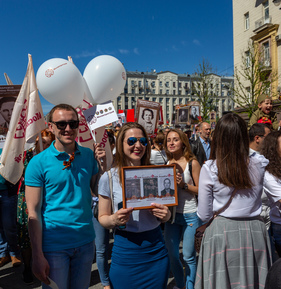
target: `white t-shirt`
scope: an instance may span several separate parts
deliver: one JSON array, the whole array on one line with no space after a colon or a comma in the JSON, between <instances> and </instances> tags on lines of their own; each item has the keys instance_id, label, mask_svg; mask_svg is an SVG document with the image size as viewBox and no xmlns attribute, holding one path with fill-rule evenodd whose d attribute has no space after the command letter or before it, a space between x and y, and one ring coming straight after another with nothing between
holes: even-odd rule
<instances>
[{"instance_id":1,"label":"white t-shirt","mask_svg":"<svg viewBox=\"0 0 281 289\"><path fill-rule=\"evenodd\" d=\"M126 224L126 228L124 230L132 232L142 232L152 230L156 228L160 223L155 216L150 213L148 209L144 209L142 210L134 210L131 215L129 220ZM114 209L114 213L118 211L118 204L123 201L122 190L119 180L118 170L116 168L112 168L111 171L112 175L113 187L113 195ZM111 198L108 173L106 171L100 178L98 191L99 195L105 196Z\"/></svg>"}]
</instances>

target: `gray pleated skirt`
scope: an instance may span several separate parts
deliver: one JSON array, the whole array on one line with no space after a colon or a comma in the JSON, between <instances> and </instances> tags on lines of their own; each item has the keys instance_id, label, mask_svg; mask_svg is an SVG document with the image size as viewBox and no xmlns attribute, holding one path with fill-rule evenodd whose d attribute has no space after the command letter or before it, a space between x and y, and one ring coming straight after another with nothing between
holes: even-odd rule
<instances>
[{"instance_id":1,"label":"gray pleated skirt","mask_svg":"<svg viewBox=\"0 0 281 289\"><path fill-rule=\"evenodd\" d=\"M239 219L231 219L218 216L206 230L202 241L197 270L197 274L195 284L196 289L202 288L207 289L249 288L258 289L264 288L267 274L272 262L271 259L271 253L269 237L265 226L263 222L259 217L255 218Z\"/></svg>"}]
</instances>

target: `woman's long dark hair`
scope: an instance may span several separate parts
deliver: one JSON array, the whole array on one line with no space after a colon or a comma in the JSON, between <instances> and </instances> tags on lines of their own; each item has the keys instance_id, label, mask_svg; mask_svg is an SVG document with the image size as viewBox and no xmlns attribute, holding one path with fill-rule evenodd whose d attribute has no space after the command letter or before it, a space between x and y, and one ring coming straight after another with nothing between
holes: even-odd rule
<instances>
[{"instance_id":1,"label":"woman's long dark hair","mask_svg":"<svg viewBox=\"0 0 281 289\"><path fill-rule=\"evenodd\" d=\"M148 136L144 128L140 124L132 122L131 122L124 124L119 131L116 141L116 152L113 167L117 167L118 169L120 179L121 181L121 171L122 167L127 166L127 161L125 155L124 156L123 144L125 137L126 132L130 129L140 129L142 132L144 137L147 138L148 142L145 152L141 160L141 165L150 165L151 146L149 141Z\"/></svg>"},{"instance_id":2,"label":"woman's long dark hair","mask_svg":"<svg viewBox=\"0 0 281 289\"><path fill-rule=\"evenodd\" d=\"M262 145L261 154L265 156L269 161L269 163L266 168L267 171L274 176L279 179L281 179L281 159L279 145L278 140L281 136L281 131L272 131L271 133L266 136L264 140Z\"/></svg>"},{"instance_id":3,"label":"woman's long dark hair","mask_svg":"<svg viewBox=\"0 0 281 289\"><path fill-rule=\"evenodd\" d=\"M249 152L249 142L246 123L241 117L234 113L228 113L221 118L218 122L215 129L211 147L210 159L216 160L217 164L219 182L227 186L241 189L252 188L252 183L248 172Z\"/></svg>"}]
</instances>

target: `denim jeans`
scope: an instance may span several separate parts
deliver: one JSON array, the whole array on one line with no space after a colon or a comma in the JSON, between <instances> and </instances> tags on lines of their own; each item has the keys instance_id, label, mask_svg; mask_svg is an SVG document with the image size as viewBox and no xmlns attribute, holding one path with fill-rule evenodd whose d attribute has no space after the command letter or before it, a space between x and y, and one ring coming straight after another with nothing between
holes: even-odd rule
<instances>
[{"instance_id":1,"label":"denim jeans","mask_svg":"<svg viewBox=\"0 0 281 289\"><path fill-rule=\"evenodd\" d=\"M59 289L85 289L89 288L91 275L91 271L94 254L94 244L95 243L91 242L87 244L76 248L68 249L63 250L54 252L44 252L44 255L48 262L50 267L49 277L57 284ZM50 289L50 287L42 282L42 289Z\"/></svg>"},{"instance_id":2,"label":"denim jeans","mask_svg":"<svg viewBox=\"0 0 281 289\"><path fill-rule=\"evenodd\" d=\"M96 250L96 261L98 269L101 282L103 286L108 286L110 285L109 278L109 267L108 262L109 240L109 230L102 227L98 221L94 216L93 219L94 228L96 236L95 240Z\"/></svg>"},{"instance_id":3,"label":"denim jeans","mask_svg":"<svg viewBox=\"0 0 281 289\"><path fill-rule=\"evenodd\" d=\"M182 288L186 285L186 289L193 289L196 275L196 252L194 246L194 235L197 227L201 226L201 221L198 217L196 212L188 214L182 214L176 213L175 222L172 224L167 222L165 225L165 240L170 260L171 268L173 274L176 282L177 287ZM183 259L185 264L185 268L186 282L185 281L183 266L181 262L179 252L179 248L180 242L183 237Z\"/></svg>"},{"instance_id":4,"label":"denim jeans","mask_svg":"<svg viewBox=\"0 0 281 289\"><path fill-rule=\"evenodd\" d=\"M20 256L20 249L18 245L17 232L17 195L9 195L8 190L1 190L0 193L0 257L11 256Z\"/></svg>"}]
</instances>

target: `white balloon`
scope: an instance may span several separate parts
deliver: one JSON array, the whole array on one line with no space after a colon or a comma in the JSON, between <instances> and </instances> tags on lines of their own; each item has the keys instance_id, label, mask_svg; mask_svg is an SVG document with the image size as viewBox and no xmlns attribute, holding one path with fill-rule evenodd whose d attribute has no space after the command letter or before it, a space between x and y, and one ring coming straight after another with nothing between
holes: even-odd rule
<instances>
[{"instance_id":1,"label":"white balloon","mask_svg":"<svg viewBox=\"0 0 281 289\"><path fill-rule=\"evenodd\" d=\"M92 101L98 104L113 100L122 93L126 82L126 75L125 68L119 60L114 57L107 55L103 55L95 58L89 62L85 69L83 76L88 86L91 93Z\"/></svg>"},{"instance_id":2,"label":"white balloon","mask_svg":"<svg viewBox=\"0 0 281 289\"><path fill-rule=\"evenodd\" d=\"M84 94L84 89L85 89L83 77L77 67L72 63L64 59L58 58L53 58L43 63L39 68L37 72L36 79L37 85L40 92L45 99L51 103L56 105L62 103L68 104L76 107L82 102Z\"/></svg>"}]
</instances>

